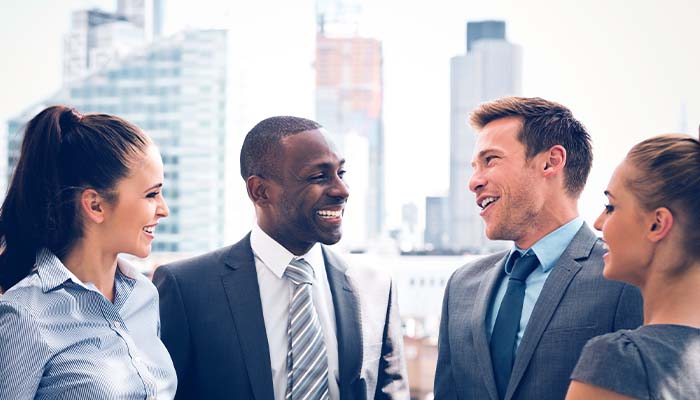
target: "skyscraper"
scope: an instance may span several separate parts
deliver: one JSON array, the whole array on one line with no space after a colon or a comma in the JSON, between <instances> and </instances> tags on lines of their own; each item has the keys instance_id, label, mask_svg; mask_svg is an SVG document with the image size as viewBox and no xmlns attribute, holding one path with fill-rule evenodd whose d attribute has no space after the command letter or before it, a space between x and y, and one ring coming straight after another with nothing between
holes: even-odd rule
<instances>
[{"instance_id":1,"label":"skyscraper","mask_svg":"<svg viewBox=\"0 0 700 400\"><path fill-rule=\"evenodd\" d=\"M449 224L448 205L447 197L442 196L438 197L430 197L426 197L425 212L425 222L424 241L425 245L429 250L438 249L445 249L448 244L448 228Z\"/></svg>"},{"instance_id":2,"label":"skyscraper","mask_svg":"<svg viewBox=\"0 0 700 400\"><path fill-rule=\"evenodd\" d=\"M468 22L467 52L463 55L455 56L451 60L450 178L449 201L450 225L450 249L461 251L482 252L499 244L491 242L485 237L483 222L479 215L479 209L475 202L475 196L469 191L468 182L472 172L470 164L476 140L475 132L468 124L468 115L479 103L510 95L518 95L521 91L521 48L507 41L505 37L505 23L501 21Z\"/></svg>"},{"instance_id":3,"label":"skyscraper","mask_svg":"<svg viewBox=\"0 0 700 400\"><path fill-rule=\"evenodd\" d=\"M100 112L115 114L132 122L148 133L158 147L163 157L165 178L164 193L170 209L170 216L159 223L158 240L153 243L153 251L202 252L222 246L224 235L224 169L226 120L226 69L227 33L221 30L194 30L181 32L129 50L124 54L88 69L85 73L66 82L59 92L8 122L8 173L12 172L17 161L21 139L21 127L40 110L51 104L64 104L72 106L85 113ZM122 17L114 17L116 23L123 22ZM65 57L73 56L68 49Z\"/></svg>"},{"instance_id":4,"label":"skyscraper","mask_svg":"<svg viewBox=\"0 0 700 400\"><path fill-rule=\"evenodd\" d=\"M383 106L382 45L378 39L361 37L349 32L348 26L352 26L352 18L342 14L342 10L352 10L352 17L358 12L356 7L342 1L320 1L318 5L318 25L316 63L316 118L329 132L348 160L350 178L366 182L366 190L362 191L362 185L352 185L352 197L348 207L347 222L353 224L352 219L361 219L363 227L359 229L346 229L344 241L358 247L366 247L367 241L380 236L384 222L384 144L382 110ZM353 154L348 153L347 142L356 143L365 142L364 147L356 146ZM359 165L358 160L368 159L368 166ZM335 26L340 32L332 31Z\"/></svg>"}]
</instances>

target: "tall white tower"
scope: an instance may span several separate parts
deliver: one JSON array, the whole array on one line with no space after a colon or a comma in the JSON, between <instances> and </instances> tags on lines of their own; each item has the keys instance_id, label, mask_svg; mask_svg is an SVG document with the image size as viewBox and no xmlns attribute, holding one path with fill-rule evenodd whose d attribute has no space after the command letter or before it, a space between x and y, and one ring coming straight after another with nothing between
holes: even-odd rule
<instances>
[{"instance_id":1,"label":"tall white tower","mask_svg":"<svg viewBox=\"0 0 700 400\"><path fill-rule=\"evenodd\" d=\"M481 22L469 22L467 26L467 53L451 58L451 111L450 134L450 187L449 192L450 238L449 247L454 250L478 253L486 251L500 244L488 241L485 236L483 223L476 205L474 194L469 191L468 182L472 172L470 165L477 136L468 123L468 116L480 103L511 95L519 95L521 91L521 48L505 40L505 21L483 21Z\"/></svg>"}]
</instances>

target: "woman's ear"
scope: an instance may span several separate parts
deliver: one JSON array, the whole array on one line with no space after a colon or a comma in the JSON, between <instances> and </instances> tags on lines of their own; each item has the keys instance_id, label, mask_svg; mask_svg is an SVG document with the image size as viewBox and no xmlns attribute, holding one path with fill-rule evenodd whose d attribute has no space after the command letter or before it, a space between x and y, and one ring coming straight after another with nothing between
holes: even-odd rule
<instances>
[{"instance_id":1,"label":"woman's ear","mask_svg":"<svg viewBox=\"0 0 700 400\"><path fill-rule=\"evenodd\" d=\"M105 218L105 209L106 201L95 189L84 189L80 196L80 210L87 219L95 223L99 224L103 222Z\"/></svg>"},{"instance_id":2,"label":"woman's ear","mask_svg":"<svg viewBox=\"0 0 700 400\"><path fill-rule=\"evenodd\" d=\"M669 209L665 207L660 207L653 211L653 218L650 218L650 223L647 229L647 237L653 242L657 242L668 236L669 233L674 223L674 219L673 215Z\"/></svg>"}]
</instances>

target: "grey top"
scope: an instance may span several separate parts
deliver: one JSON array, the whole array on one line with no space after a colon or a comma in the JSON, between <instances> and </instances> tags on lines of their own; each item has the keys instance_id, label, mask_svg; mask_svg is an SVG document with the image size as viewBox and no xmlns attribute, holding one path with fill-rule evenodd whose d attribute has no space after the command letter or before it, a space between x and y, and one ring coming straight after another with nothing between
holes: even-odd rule
<instances>
[{"instance_id":1,"label":"grey top","mask_svg":"<svg viewBox=\"0 0 700 400\"><path fill-rule=\"evenodd\" d=\"M575 380L603 388L638 399L700 399L700 329L678 325L649 325L632 330L623 330L593 338L585 346L571 378Z\"/></svg>"}]
</instances>

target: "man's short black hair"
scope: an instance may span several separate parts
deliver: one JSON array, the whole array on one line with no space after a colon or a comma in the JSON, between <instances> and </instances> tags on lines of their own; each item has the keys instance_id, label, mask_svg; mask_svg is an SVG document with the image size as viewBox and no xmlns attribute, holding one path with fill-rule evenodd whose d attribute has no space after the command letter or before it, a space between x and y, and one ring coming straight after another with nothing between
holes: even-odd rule
<instances>
[{"instance_id":1,"label":"man's short black hair","mask_svg":"<svg viewBox=\"0 0 700 400\"><path fill-rule=\"evenodd\" d=\"M254 126L247 134L241 150L240 161L241 175L245 181L249 177L255 175L268 178L278 176L276 161L280 149L279 145L282 138L306 131L318 129L322 127L319 123L308 119L291 116L275 116L263 120Z\"/></svg>"}]
</instances>

